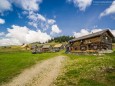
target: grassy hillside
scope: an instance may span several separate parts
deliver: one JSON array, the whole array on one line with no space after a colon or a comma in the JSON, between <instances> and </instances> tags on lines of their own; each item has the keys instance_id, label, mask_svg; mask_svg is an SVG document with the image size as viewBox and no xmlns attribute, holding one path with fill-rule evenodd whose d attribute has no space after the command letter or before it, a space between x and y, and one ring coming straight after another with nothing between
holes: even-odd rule
<instances>
[{"instance_id":1,"label":"grassy hillside","mask_svg":"<svg viewBox=\"0 0 115 86\"><path fill-rule=\"evenodd\" d=\"M61 53L51 53L35 54L31 54L31 52L29 51L20 50L20 48L14 49L6 48L4 49L0 48L0 84L2 84L4 82L8 81L12 78L18 74L26 68L31 66L37 62L43 60L59 55Z\"/></svg>"},{"instance_id":2,"label":"grassy hillside","mask_svg":"<svg viewBox=\"0 0 115 86\"><path fill-rule=\"evenodd\" d=\"M69 60L68 61L65 67L63 72L57 79L55 83L58 86L115 86L115 52L111 54L108 54L101 56L84 55L73 55L69 54L67 55Z\"/></svg>"}]
</instances>

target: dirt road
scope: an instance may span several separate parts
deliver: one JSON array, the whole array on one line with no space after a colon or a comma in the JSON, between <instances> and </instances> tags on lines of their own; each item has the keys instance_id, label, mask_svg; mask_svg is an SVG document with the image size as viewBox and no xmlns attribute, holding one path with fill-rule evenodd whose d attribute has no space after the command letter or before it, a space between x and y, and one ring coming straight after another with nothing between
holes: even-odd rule
<instances>
[{"instance_id":1,"label":"dirt road","mask_svg":"<svg viewBox=\"0 0 115 86\"><path fill-rule=\"evenodd\" d=\"M20 75L16 77L10 82L2 86L47 86L51 85L54 80L55 80L58 75L60 71L63 66L63 64L65 57L63 56L58 56L53 58L52 58L45 61L43 61L40 63L39 63L28 69L27 69L20 74Z\"/></svg>"}]
</instances>

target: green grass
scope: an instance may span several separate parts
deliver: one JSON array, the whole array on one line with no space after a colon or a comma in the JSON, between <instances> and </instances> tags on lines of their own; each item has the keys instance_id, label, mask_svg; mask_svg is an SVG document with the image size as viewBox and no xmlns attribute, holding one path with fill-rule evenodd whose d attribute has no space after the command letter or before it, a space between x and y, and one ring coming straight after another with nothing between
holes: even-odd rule
<instances>
[{"instance_id":1,"label":"green grass","mask_svg":"<svg viewBox=\"0 0 115 86\"><path fill-rule=\"evenodd\" d=\"M115 52L111 54L106 54L102 56L85 55L79 55L71 54L67 54L69 60L68 60L66 65L63 71L63 72L57 79L54 83L58 86L115 86Z\"/></svg>"},{"instance_id":2,"label":"green grass","mask_svg":"<svg viewBox=\"0 0 115 86\"><path fill-rule=\"evenodd\" d=\"M57 79L54 83L58 86L114 86L115 84L115 52L111 54L106 54L101 56L87 55L82 55L68 54L64 54L64 51L59 52L55 53L49 53L35 54L31 54L31 52L29 51L20 50L20 48L10 49L4 49L0 48L0 84L7 82L17 75L21 73L24 69L29 67L40 61L48 59L59 55L63 55L67 56L68 60L67 59L66 65L63 70L62 73Z\"/></svg>"},{"instance_id":3,"label":"green grass","mask_svg":"<svg viewBox=\"0 0 115 86\"><path fill-rule=\"evenodd\" d=\"M18 74L26 68L30 67L31 66L37 62L43 60L59 55L60 55L59 51L58 53L49 53L35 54L31 54L31 52L29 51L24 51L23 49L23 51L19 49L0 49L0 84L1 84L8 81Z\"/></svg>"}]
</instances>

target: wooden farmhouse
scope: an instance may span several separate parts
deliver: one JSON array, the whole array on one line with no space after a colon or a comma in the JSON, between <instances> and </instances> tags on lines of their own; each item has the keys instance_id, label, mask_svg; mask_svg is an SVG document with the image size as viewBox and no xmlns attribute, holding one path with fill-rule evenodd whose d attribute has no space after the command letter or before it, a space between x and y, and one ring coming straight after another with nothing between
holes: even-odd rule
<instances>
[{"instance_id":1,"label":"wooden farmhouse","mask_svg":"<svg viewBox=\"0 0 115 86\"><path fill-rule=\"evenodd\" d=\"M22 50L30 50L30 48L28 44L24 44L21 46Z\"/></svg>"},{"instance_id":2,"label":"wooden farmhouse","mask_svg":"<svg viewBox=\"0 0 115 86\"><path fill-rule=\"evenodd\" d=\"M36 45L32 45L31 48L32 54L38 53L37 52L37 50L38 46Z\"/></svg>"},{"instance_id":3,"label":"wooden farmhouse","mask_svg":"<svg viewBox=\"0 0 115 86\"><path fill-rule=\"evenodd\" d=\"M96 52L106 50L112 50L112 40L114 37L110 31L108 30L105 30L101 31L87 35L73 39L69 41L69 47L67 47L68 51L71 52Z\"/></svg>"},{"instance_id":4,"label":"wooden farmhouse","mask_svg":"<svg viewBox=\"0 0 115 86\"><path fill-rule=\"evenodd\" d=\"M42 50L42 52L51 52L52 50L52 46L50 45L43 45Z\"/></svg>"},{"instance_id":5,"label":"wooden farmhouse","mask_svg":"<svg viewBox=\"0 0 115 86\"><path fill-rule=\"evenodd\" d=\"M56 44L55 46L54 44L53 50L55 51L59 51L64 48L63 45L64 44Z\"/></svg>"}]
</instances>

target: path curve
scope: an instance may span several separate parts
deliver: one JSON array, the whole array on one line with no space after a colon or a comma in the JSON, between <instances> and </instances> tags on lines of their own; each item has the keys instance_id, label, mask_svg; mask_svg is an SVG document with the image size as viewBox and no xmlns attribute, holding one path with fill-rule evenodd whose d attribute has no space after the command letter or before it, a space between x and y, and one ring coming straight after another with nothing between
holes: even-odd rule
<instances>
[{"instance_id":1,"label":"path curve","mask_svg":"<svg viewBox=\"0 0 115 86\"><path fill-rule=\"evenodd\" d=\"M20 75L16 77L10 82L6 84L2 85L3 86L50 86L59 74L61 70L61 69L63 66L64 58L65 60L64 56L59 56L43 61L42 62L35 65L30 68L23 71Z\"/></svg>"}]
</instances>

